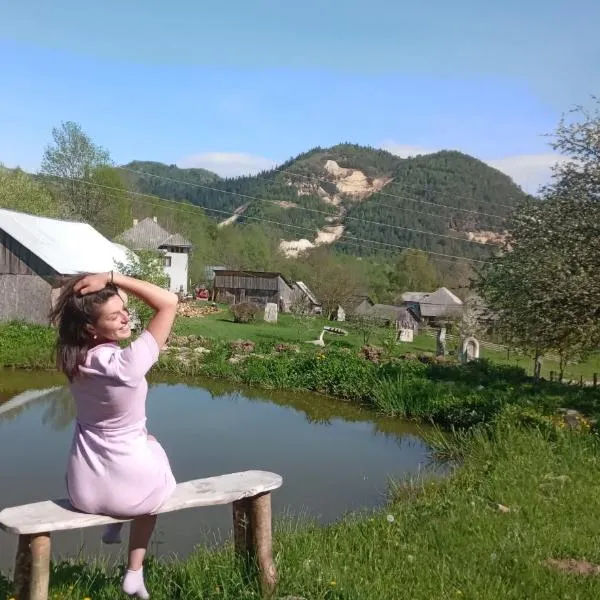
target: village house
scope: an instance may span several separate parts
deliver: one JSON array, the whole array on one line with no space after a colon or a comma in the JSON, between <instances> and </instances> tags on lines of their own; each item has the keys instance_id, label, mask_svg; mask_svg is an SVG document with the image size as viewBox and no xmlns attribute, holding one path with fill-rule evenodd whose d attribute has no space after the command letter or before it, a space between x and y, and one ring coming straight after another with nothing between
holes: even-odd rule
<instances>
[{"instance_id":1,"label":"village house","mask_svg":"<svg viewBox=\"0 0 600 600\"><path fill-rule=\"evenodd\" d=\"M213 284L213 299L217 301L232 303L250 302L260 307L264 307L268 303L276 303L282 312L290 312L294 297L293 285L285 279L281 273L252 271L222 270L215 270Z\"/></svg>"},{"instance_id":2,"label":"village house","mask_svg":"<svg viewBox=\"0 0 600 600\"><path fill-rule=\"evenodd\" d=\"M371 310L375 303L367 296L360 296L355 298L353 302L353 307L350 313L354 316L364 316L368 314Z\"/></svg>"},{"instance_id":3,"label":"village house","mask_svg":"<svg viewBox=\"0 0 600 600\"><path fill-rule=\"evenodd\" d=\"M189 255L192 248L191 243L178 233L172 234L160 226L156 217L148 218L139 221L133 218L133 226L120 234L116 239L134 251L149 250L155 251L161 254L164 261L163 270L168 279L168 287L170 291L187 293L189 285Z\"/></svg>"},{"instance_id":4,"label":"village house","mask_svg":"<svg viewBox=\"0 0 600 600\"><path fill-rule=\"evenodd\" d=\"M442 287L431 293L421 292L407 292L402 295L402 299L405 306L410 309L417 315L419 319L428 324L434 324L444 321L461 319L464 307L461 299L445 287Z\"/></svg>"},{"instance_id":5,"label":"village house","mask_svg":"<svg viewBox=\"0 0 600 600\"><path fill-rule=\"evenodd\" d=\"M415 335L418 331L420 318L412 309L404 306L399 306L373 303L369 297L366 296L361 298L359 303L352 312L352 318L355 320L367 319L382 326L388 327L393 326L398 330L411 330Z\"/></svg>"},{"instance_id":6,"label":"village house","mask_svg":"<svg viewBox=\"0 0 600 600\"><path fill-rule=\"evenodd\" d=\"M380 304L374 304L371 308L367 315L383 326L394 326L398 329L409 329L416 333L418 332L419 323L419 319L410 308L399 306Z\"/></svg>"},{"instance_id":7,"label":"village house","mask_svg":"<svg viewBox=\"0 0 600 600\"><path fill-rule=\"evenodd\" d=\"M322 305L314 294L304 282L300 281L296 281L293 285L293 311L303 314L310 315L315 315L322 314Z\"/></svg>"},{"instance_id":8,"label":"village house","mask_svg":"<svg viewBox=\"0 0 600 600\"><path fill-rule=\"evenodd\" d=\"M118 264L128 264L128 256L125 248L108 240L91 226L85 223L46 218L0 208L0 321L19 320L40 324L49 324L48 315L59 292L62 278L66 276L89 272L105 272L118 268Z\"/></svg>"}]
</instances>

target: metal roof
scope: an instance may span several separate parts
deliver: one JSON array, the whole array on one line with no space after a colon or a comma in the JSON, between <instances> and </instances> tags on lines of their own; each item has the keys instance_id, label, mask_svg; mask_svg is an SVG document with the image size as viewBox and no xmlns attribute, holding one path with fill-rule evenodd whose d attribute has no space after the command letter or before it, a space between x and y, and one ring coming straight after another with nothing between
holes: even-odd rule
<instances>
[{"instance_id":1,"label":"metal roof","mask_svg":"<svg viewBox=\"0 0 600 600\"><path fill-rule=\"evenodd\" d=\"M300 281L296 281L296 284L300 289L309 299L314 305L320 306L320 302L318 301L316 297L304 282Z\"/></svg>"},{"instance_id":2,"label":"metal roof","mask_svg":"<svg viewBox=\"0 0 600 600\"><path fill-rule=\"evenodd\" d=\"M426 317L459 316L462 314L463 306L463 301L446 287L442 287L431 293L415 292L405 292L402 296L403 301L409 303L411 302L420 304L421 315Z\"/></svg>"},{"instance_id":3,"label":"metal roof","mask_svg":"<svg viewBox=\"0 0 600 600\"><path fill-rule=\"evenodd\" d=\"M126 251L106 238L90 225L86 223L47 218L0 208L0 228L47 264L59 274L66 275L88 272L95 273L109 271L116 268L115 262L127 264L129 260Z\"/></svg>"},{"instance_id":4,"label":"metal roof","mask_svg":"<svg viewBox=\"0 0 600 600\"><path fill-rule=\"evenodd\" d=\"M191 243L178 233L172 234L167 231L152 218L149 217L142 220L120 234L117 239L133 248L135 250L155 250L164 246L191 247Z\"/></svg>"}]
</instances>

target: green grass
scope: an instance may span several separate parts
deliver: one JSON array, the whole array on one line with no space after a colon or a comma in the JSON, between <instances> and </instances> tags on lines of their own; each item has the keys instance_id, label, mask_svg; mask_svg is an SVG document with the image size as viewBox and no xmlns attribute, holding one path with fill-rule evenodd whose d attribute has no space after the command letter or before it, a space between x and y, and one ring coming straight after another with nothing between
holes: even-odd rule
<instances>
[{"instance_id":1,"label":"green grass","mask_svg":"<svg viewBox=\"0 0 600 600\"><path fill-rule=\"evenodd\" d=\"M514 427L505 421L491 438L480 432L467 441L463 465L451 479L436 483L405 482L396 486L392 502L382 510L373 513L349 516L333 526L323 527L286 520L275 528L275 556L281 579L277 597L297 596L312 600L430 600L459 598L494 600L594 599L600 597L600 578L569 575L548 568L543 561L553 558L575 558L600 563L600 546L597 533L600 528L600 450L595 436L561 433L550 435ZM254 579L247 580L229 545L218 551L199 550L182 562L151 561L145 570L153 600L243 599L260 598ZM98 565L64 563L53 566L50 597L68 600L113 600L119 596L120 569ZM7 580L0 580L0 592L9 593ZM508 513L499 512L497 503L509 507Z\"/></svg>"},{"instance_id":2,"label":"green grass","mask_svg":"<svg viewBox=\"0 0 600 600\"><path fill-rule=\"evenodd\" d=\"M10 322L8 323L0 323L0 367L11 367L24 368L47 369L55 367L54 354L55 332L49 327L18 322Z\"/></svg>"},{"instance_id":3,"label":"green grass","mask_svg":"<svg viewBox=\"0 0 600 600\"><path fill-rule=\"evenodd\" d=\"M180 335L195 335L219 341L229 341L247 339L263 345L282 343L298 344L301 349L313 347L306 342L317 339L325 325L338 325L349 332L345 337L325 334L326 346L334 348L359 348L364 345L363 331L353 323L332 323L322 318L299 318L289 314L279 314L278 324L267 324L261 319L249 324L234 323L228 310L201 318L178 317L173 331ZM0 367L52 369L54 365L53 355L54 333L51 328L21 323L0 323ZM594 354L590 359L580 363L567 365L564 376L574 381L584 380L591 381L595 372L600 374L600 354ZM509 360L506 352L482 348L480 356L498 364L521 366L531 375L533 366L533 359L512 352ZM434 337L422 334L415 337L414 343L402 343L397 346L397 353L434 353L436 344ZM393 332L385 328L375 328L370 335L369 344L382 347ZM551 370L557 375L559 364L546 358L543 365L542 376L549 379ZM449 349L455 351L450 342Z\"/></svg>"},{"instance_id":4,"label":"green grass","mask_svg":"<svg viewBox=\"0 0 600 600\"><path fill-rule=\"evenodd\" d=\"M181 335L196 335L212 339L230 341L240 339L246 339L261 343L274 343L283 342L304 345L308 341L317 339L325 325L339 326L348 331L348 336L342 337L325 334L326 346L360 348L364 343L363 331L358 326L350 322L342 323L333 323L321 317L302 318L280 313L277 324L266 323L261 319L249 324L235 324L226 309L202 318L178 318L174 331ZM496 363L518 366L526 370L529 374L533 374L533 358L513 352L510 353L510 359L506 351L499 351L482 347L480 356ZM591 381L595 372L600 375L600 354L594 354L587 360L579 363L566 365L564 378L577 381L581 378L587 381ZM398 352L423 353L435 352L436 342L434 337L424 334L416 335L413 343L399 343ZM386 328L374 328L368 343L377 346L382 346L393 331ZM557 376L559 369L559 363L545 358L542 369L542 376L549 379L551 370ZM449 342L448 348L455 352L455 347Z\"/></svg>"}]
</instances>

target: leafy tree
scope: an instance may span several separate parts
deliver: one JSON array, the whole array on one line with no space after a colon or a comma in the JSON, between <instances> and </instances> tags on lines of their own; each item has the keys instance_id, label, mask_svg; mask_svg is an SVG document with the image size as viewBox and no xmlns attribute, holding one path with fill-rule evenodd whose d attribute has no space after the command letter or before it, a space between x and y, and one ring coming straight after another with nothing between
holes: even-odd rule
<instances>
[{"instance_id":1,"label":"leafy tree","mask_svg":"<svg viewBox=\"0 0 600 600\"><path fill-rule=\"evenodd\" d=\"M61 216L62 211L59 203L43 186L38 183L29 175L19 169L5 169L0 166L0 207L41 216L56 217Z\"/></svg>"},{"instance_id":2,"label":"leafy tree","mask_svg":"<svg viewBox=\"0 0 600 600\"><path fill-rule=\"evenodd\" d=\"M310 254L306 261L310 269L305 280L322 304L324 315L331 316L340 305L348 312L359 297L367 291L367 281L363 269L353 262L335 257L328 249L320 248Z\"/></svg>"},{"instance_id":3,"label":"leafy tree","mask_svg":"<svg viewBox=\"0 0 600 600\"><path fill-rule=\"evenodd\" d=\"M161 252L146 250L138 251L135 253L130 250L127 253L128 259L128 263L116 263L116 269L122 274L152 283L161 287L167 287L168 283L168 278L164 271L164 258ZM133 296L128 299L128 305L134 319L139 319L139 324L142 329L147 326L150 319L154 313L150 307L136 297Z\"/></svg>"},{"instance_id":4,"label":"leafy tree","mask_svg":"<svg viewBox=\"0 0 600 600\"><path fill-rule=\"evenodd\" d=\"M52 186L57 190L71 215L79 218L109 233L114 233L115 219L112 213L116 198L121 201L118 211L122 210L125 188L116 171L109 169L112 163L109 152L105 149L95 144L76 122L68 121L52 129L53 142L46 147L42 161L41 174L52 177Z\"/></svg>"},{"instance_id":5,"label":"leafy tree","mask_svg":"<svg viewBox=\"0 0 600 600\"><path fill-rule=\"evenodd\" d=\"M555 148L570 153L570 160L556 167L553 182L545 188L543 200L525 202L515 214L504 251L486 266L477 285L495 319L496 327L507 341L534 352L536 356L551 351L559 353L562 367L569 358L582 357L600 344L600 229L600 127L600 110L589 112L580 108L576 110L581 120L567 124L563 118L556 132Z\"/></svg>"},{"instance_id":6,"label":"leafy tree","mask_svg":"<svg viewBox=\"0 0 600 600\"><path fill-rule=\"evenodd\" d=\"M392 278L393 283L399 292L414 291L432 291L437 287L438 281L438 274L435 266L429 259L427 254L418 250L405 250L400 256L396 262Z\"/></svg>"}]
</instances>

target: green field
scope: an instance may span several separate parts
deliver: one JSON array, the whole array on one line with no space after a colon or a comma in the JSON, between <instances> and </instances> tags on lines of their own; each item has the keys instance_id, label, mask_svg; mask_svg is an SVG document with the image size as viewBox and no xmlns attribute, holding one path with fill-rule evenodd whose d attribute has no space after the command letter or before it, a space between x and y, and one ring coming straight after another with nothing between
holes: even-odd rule
<instances>
[{"instance_id":1,"label":"green field","mask_svg":"<svg viewBox=\"0 0 600 600\"><path fill-rule=\"evenodd\" d=\"M291 343L309 347L308 341L318 339L324 325L339 326L348 331L348 336L344 337L325 334L326 346L360 348L364 343L363 329L350 322L334 323L319 317L306 318L280 313L277 325L266 323L260 318L249 324L235 324L228 310L224 307L221 312L198 318L179 317L176 323L175 332L181 335L196 335L218 340L231 341L241 339L251 340L257 343L269 343L276 344L280 342ZM577 381L581 378L588 381L592 380L594 373L600 374L600 354L595 354L588 361L566 365L565 378ZM533 369L533 358L511 352L510 359L506 353L481 347L481 356L496 363L520 366L531 374ZM416 353L435 352L436 342L431 335L422 334L415 337L414 343L400 343L397 347L398 353ZM369 344L381 347L394 331L384 328L375 328L370 335ZM558 362L545 359L542 370L542 377L550 378L550 372L558 373L559 367ZM450 341L447 346L453 353L456 349Z\"/></svg>"}]
</instances>

